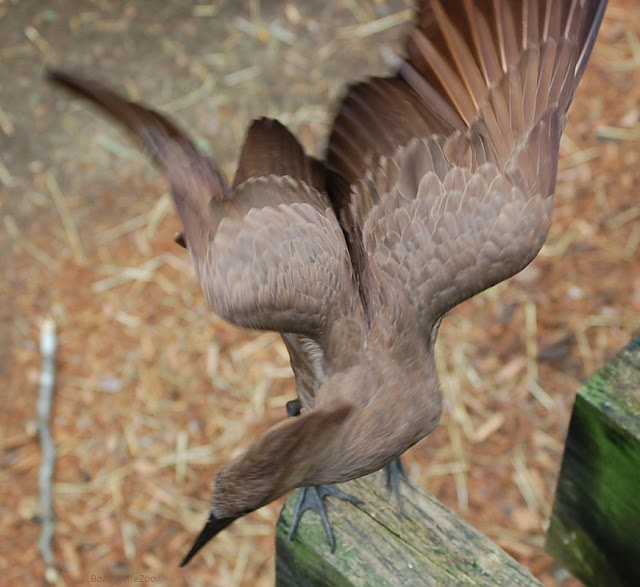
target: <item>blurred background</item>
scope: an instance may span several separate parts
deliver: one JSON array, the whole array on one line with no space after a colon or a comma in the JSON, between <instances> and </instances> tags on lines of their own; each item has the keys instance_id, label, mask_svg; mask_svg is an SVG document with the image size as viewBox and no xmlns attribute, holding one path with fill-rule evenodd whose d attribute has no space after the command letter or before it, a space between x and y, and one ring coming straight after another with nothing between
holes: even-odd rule
<instances>
[{"instance_id":1,"label":"blurred background","mask_svg":"<svg viewBox=\"0 0 640 587\"><path fill-rule=\"evenodd\" d=\"M58 329L57 387L51 427L58 453L54 479L55 543L60 585L84 585L94 576L116 579L142 574L158 585L273 585L275 524L282 501L241 519L218 537L184 571L176 567L205 520L215 472L263 430L285 416L284 405L295 393L286 351L277 334L242 331L215 317L205 303L186 253L171 241L180 227L165 184L126 135L91 108L43 84L44 64L67 67L108 82L134 99L143 100L180 122L231 178L249 120L262 115L277 117L297 134L308 151L321 156L335 104L348 81L389 71L389 62L400 50L401 27L411 16L409 1L386 0L168 2L0 0L0 280L1 475L0 528L0 583L40 586L46 569L37 548L40 529L37 478L41 455L36 429L36 403L40 365L38 338L41 320L52 317ZM523 273L456 308L442 323L437 351L446 408L439 428L405 456L411 478L503 547L548 585L577 584L542 551L568 424L576 389L640 328L640 8L636 0L611 0L600 37L572 107L562 146L555 215L549 239L538 258Z\"/></svg>"}]
</instances>

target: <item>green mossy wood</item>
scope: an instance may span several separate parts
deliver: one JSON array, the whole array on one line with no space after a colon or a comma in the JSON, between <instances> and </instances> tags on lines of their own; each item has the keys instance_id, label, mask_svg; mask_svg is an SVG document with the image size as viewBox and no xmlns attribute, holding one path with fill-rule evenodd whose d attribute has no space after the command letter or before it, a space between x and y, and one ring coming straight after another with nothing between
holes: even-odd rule
<instances>
[{"instance_id":1,"label":"green mossy wood","mask_svg":"<svg viewBox=\"0 0 640 587\"><path fill-rule=\"evenodd\" d=\"M305 513L293 538L288 543L287 536L298 492L289 499L282 510L278 524L276 542L276 586L286 586L417 585L541 585L534 577L495 544L423 490L402 485L403 505L400 511L395 497L387 490L382 472L339 486L345 491L362 500L363 504L359 506L329 497L325 500L336 540L335 554L331 553L319 517L313 512Z\"/></svg>"},{"instance_id":2,"label":"green mossy wood","mask_svg":"<svg viewBox=\"0 0 640 587\"><path fill-rule=\"evenodd\" d=\"M640 333L632 341L589 380L578 392L569 428L547 543L547 551L589 586L640 585Z\"/></svg>"}]
</instances>

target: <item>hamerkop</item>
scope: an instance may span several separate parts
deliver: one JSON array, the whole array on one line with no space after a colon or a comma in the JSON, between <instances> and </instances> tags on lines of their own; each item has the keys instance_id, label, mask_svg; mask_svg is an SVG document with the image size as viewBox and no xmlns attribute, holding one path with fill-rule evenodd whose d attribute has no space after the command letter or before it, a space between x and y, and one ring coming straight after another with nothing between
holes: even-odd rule
<instances>
[{"instance_id":1,"label":"hamerkop","mask_svg":"<svg viewBox=\"0 0 640 587\"><path fill-rule=\"evenodd\" d=\"M394 76L369 79L350 86L337 111L323 162L307 156L295 137L278 121L261 118L250 125L233 183L229 186L219 171L170 120L142 105L128 101L101 84L58 71L49 72L50 79L99 105L134 134L169 181L183 228L183 236L208 303L218 315L239 326L280 332L290 355L299 395L291 417L276 424L217 473L208 521L182 565L227 525L297 487L317 487L351 480L385 467L438 426L442 402L434 360L434 342L441 319L452 307L522 270L536 256L547 236L552 214L560 138L574 92L590 57L607 0L420 0L405 39L405 57Z\"/></svg>"}]
</instances>

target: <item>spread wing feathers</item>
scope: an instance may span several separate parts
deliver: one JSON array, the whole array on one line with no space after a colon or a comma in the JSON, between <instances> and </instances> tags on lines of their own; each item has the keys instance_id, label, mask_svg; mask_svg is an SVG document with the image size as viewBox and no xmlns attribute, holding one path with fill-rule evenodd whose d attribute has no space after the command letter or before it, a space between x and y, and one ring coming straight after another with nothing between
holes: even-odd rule
<instances>
[{"instance_id":1,"label":"spread wing feathers","mask_svg":"<svg viewBox=\"0 0 640 587\"><path fill-rule=\"evenodd\" d=\"M166 118L144 106L127 100L101 84L66 73L48 72L51 80L98 105L134 134L169 181L195 268L209 302L220 315L242 326L310 335L321 333L330 310L353 281L348 252L343 234L324 189L325 174L322 164L306 156L295 137L280 122L264 119L254 121L248 132L233 190L229 189L221 175L179 128Z\"/></svg>"},{"instance_id":2,"label":"spread wing feathers","mask_svg":"<svg viewBox=\"0 0 640 587\"><path fill-rule=\"evenodd\" d=\"M134 135L171 184L175 204L183 226L186 241L194 262L204 257L208 240L207 235L212 221L210 203L225 198L230 192L223 176L174 123L145 106L130 101L98 82L60 71L49 71L47 75L50 80L79 96L89 100L102 109ZM178 242L184 240L181 235Z\"/></svg>"},{"instance_id":3,"label":"spread wing feathers","mask_svg":"<svg viewBox=\"0 0 640 587\"><path fill-rule=\"evenodd\" d=\"M364 247L387 279L395 284L414 305L421 324L426 328L455 305L520 271L533 259L546 239L552 212L559 130L556 110L551 110L542 118L514 158L513 169L502 171L484 137L478 134L468 136L458 132L448 138L415 139L393 159L386 159L383 173L356 185L351 214L362 227ZM391 178L393 186L377 205L373 204L388 187Z\"/></svg>"},{"instance_id":4,"label":"spread wing feathers","mask_svg":"<svg viewBox=\"0 0 640 587\"><path fill-rule=\"evenodd\" d=\"M322 163L308 156L294 135L283 125L278 120L261 118L253 121L247 133L233 184L234 188L250 178L255 177L264 177L269 175L288 176L301 181L321 192L325 191L325 179L326 175Z\"/></svg>"},{"instance_id":5,"label":"spread wing feathers","mask_svg":"<svg viewBox=\"0 0 640 587\"><path fill-rule=\"evenodd\" d=\"M406 39L406 58L394 79L374 79L350 88L338 111L327 150L327 164L345 174L353 185L348 199L343 192L331 193L352 248L361 243L366 255L413 300L423 319L431 321L456 304L522 269L537 253L547 235L551 215L559 142L568 108L598 30L607 0L547 0L474 2L470 0L422 0ZM401 99L395 106L379 97L381 87L401 88Z\"/></svg>"},{"instance_id":6,"label":"spread wing feathers","mask_svg":"<svg viewBox=\"0 0 640 587\"><path fill-rule=\"evenodd\" d=\"M436 133L448 134L454 127L442 116L441 111L426 104L404 79L398 75L392 78L374 78L352 85L341 103L334 122L329 140L326 159L328 166L346 179L349 183L364 176L366 171L375 167L380 157L392 155L400 145L405 145L415 136L426 137ZM458 127L462 127L459 116L448 106L449 118L458 121ZM336 205L341 208L346 202L336 201Z\"/></svg>"},{"instance_id":7,"label":"spread wing feathers","mask_svg":"<svg viewBox=\"0 0 640 587\"><path fill-rule=\"evenodd\" d=\"M325 191L327 172L322 163L306 155L296 138L278 121L263 118L253 122L248 131L230 197L213 205L214 211L222 210L220 223L211 234L211 243L201 272L203 289L211 306L219 315L241 326L286 333L292 344L297 344L302 362L311 363L309 347L317 348L333 312L340 306L347 312L355 290L354 276L344 235Z\"/></svg>"},{"instance_id":8,"label":"spread wing feathers","mask_svg":"<svg viewBox=\"0 0 640 587\"><path fill-rule=\"evenodd\" d=\"M347 313L355 293L354 275L345 238L326 193L327 171L322 163L306 155L296 138L278 121L263 118L253 122L247 134L230 197L212 206L221 220L215 231L201 272L203 288L211 306L221 316L243 327L280 331L284 335L294 364L294 354L300 358L298 371L318 367L322 338L334 312L341 307ZM297 353L291 353L295 345Z\"/></svg>"},{"instance_id":9,"label":"spread wing feathers","mask_svg":"<svg viewBox=\"0 0 640 587\"><path fill-rule=\"evenodd\" d=\"M329 166L342 174L350 182L363 177L366 170L374 168L381 156L391 156L412 138L443 134L471 127L492 108L503 133L513 125L512 136L524 137L552 104L557 104L562 122L593 47L606 5L606 0L530 0L524 3L505 0L478 2L471 0L422 0L418 3L414 23L407 32L405 43L406 57L395 76L390 78L374 78L350 87L337 112L327 147L326 160ZM507 138L507 149L502 151L503 163L513 147L513 138ZM499 94L510 97L508 111ZM332 195L335 207L347 207ZM501 136L493 127L496 138Z\"/></svg>"},{"instance_id":10,"label":"spread wing feathers","mask_svg":"<svg viewBox=\"0 0 640 587\"><path fill-rule=\"evenodd\" d=\"M233 191L233 207L220 223L210 246L201 271L205 293L211 306L219 315L240 326L306 335L315 339L322 335L331 314L338 305L348 309L342 298L352 298L356 290L349 290L353 283L352 271L344 236L327 197L305 183L290 177L271 176L248 179ZM259 206L255 204L258 199L263 203Z\"/></svg>"},{"instance_id":11,"label":"spread wing feathers","mask_svg":"<svg viewBox=\"0 0 640 587\"><path fill-rule=\"evenodd\" d=\"M449 100L469 127L477 117L488 98L489 91L509 77L512 89L518 85L525 97L535 98L534 87L546 90L545 83L570 90L562 94L542 91L542 101L529 101L518 107L526 111L524 115L535 119L545 113L544 97L548 95L550 100L558 98L558 110L565 113L593 46L606 4L606 0L547 0L474 2L470 0L422 0L418 6L415 25L409 31L406 41L407 62L403 70L410 84L427 99L434 93ZM542 69L536 85L536 70L523 66L523 62L533 65L538 60L534 55L545 51L558 52L556 67L549 70ZM530 76L510 76L515 69ZM570 73L570 83L564 83L562 78ZM539 59L551 67L554 60Z\"/></svg>"}]
</instances>

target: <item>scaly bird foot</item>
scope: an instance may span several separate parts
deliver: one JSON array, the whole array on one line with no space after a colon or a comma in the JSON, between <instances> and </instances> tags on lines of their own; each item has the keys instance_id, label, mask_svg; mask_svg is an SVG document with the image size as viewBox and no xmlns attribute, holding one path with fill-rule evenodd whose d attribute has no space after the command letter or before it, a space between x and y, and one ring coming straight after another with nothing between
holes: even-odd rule
<instances>
[{"instance_id":1,"label":"scaly bird foot","mask_svg":"<svg viewBox=\"0 0 640 587\"><path fill-rule=\"evenodd\" d=\"M331 485L320 485L313 487L303 487L297 502L287 540L291 540L294 533L304 512L310 509L315 511L320 515L332 553L334 552L335 546L335 540L323 500L327 496L331 496L348 501L355 504L361 504L362 501L350 495ZM287 402L286 406L287 416L290 418L300 416L302 405L299 398Z\"/></svg>"},{"instance_id":2,"label":"scaly bird foot","mask_svg":"<svg viewBox=\"0 0 640 587\"><path fill-rule=\"evenodd\" d=\"M292 537L304 512L310 509L316 511L320 516L332 554L335 548L335 540L323 500L326 496L330 496L345 500L355 504L362 504L361 500L344 492L332 485L320 485L318 486L301 488L300 495L297 502L287 539L289 541Z\"/></svg>"}]
</instances>

